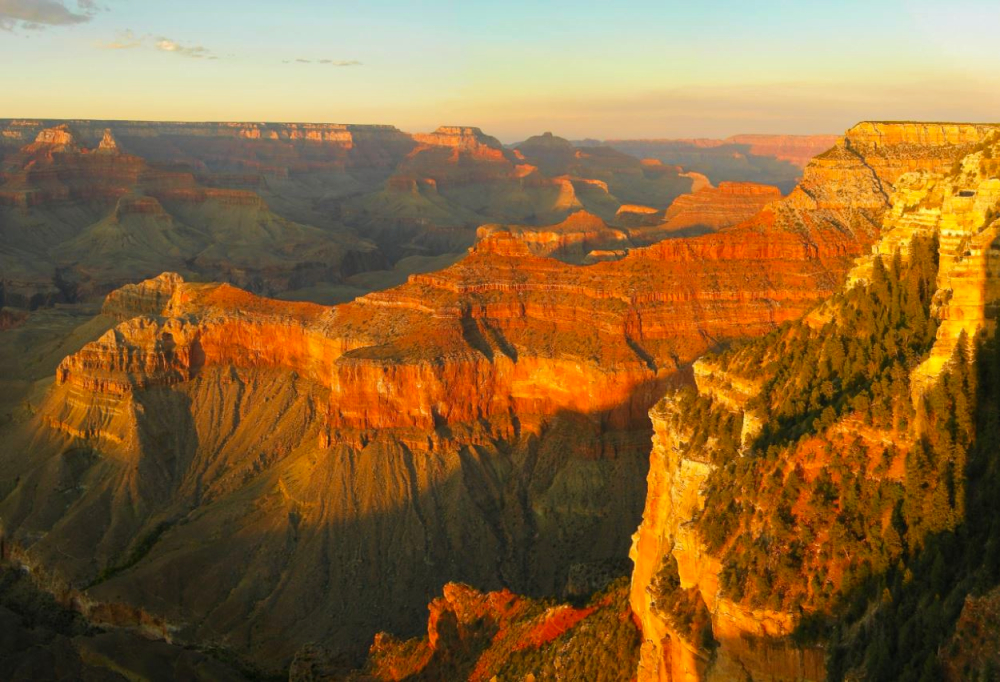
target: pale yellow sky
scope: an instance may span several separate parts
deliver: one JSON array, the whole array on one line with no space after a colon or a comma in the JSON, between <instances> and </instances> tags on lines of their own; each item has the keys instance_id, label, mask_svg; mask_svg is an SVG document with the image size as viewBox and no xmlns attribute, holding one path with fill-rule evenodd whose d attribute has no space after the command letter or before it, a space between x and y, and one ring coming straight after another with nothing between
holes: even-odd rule
<instances>
[{"instance_id":1,"label":"pale yellow sky","mask_svg":"<svg viewBox=\"0 0 1000 682\"><path fill-rule=\"evenodd\" d=\"M109 0L105 10L72 0L0 0L0 59L9 65L0 97L0 117L115 118L194 120L280 120L390 123L414 132L446 123L475 124L509 142L547 129L568 137L640 137L721 136L741 132L839 132L860 119L1000 119L1000 45L991 34L1000 23L1000 4L965 0L947 4L917 0L818 2L627 2L614 5L582 2L430 3L373 0L360 6L325 2L198 2L179 0L170 4Z\"/></svg>"}]
</instances>

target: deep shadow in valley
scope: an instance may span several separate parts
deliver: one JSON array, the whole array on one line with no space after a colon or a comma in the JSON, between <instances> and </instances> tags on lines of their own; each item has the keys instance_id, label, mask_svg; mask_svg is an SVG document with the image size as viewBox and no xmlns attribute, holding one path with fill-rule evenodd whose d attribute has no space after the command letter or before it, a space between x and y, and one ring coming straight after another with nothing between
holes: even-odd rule
<instances>
[{"instance_id":1,"label":"deep shadow in valley","mask_svg":"<svg viewBox=\"0 0 1000 682\"><path fill-rule=\"evenodd\" d=\"M426 629L426 606L450 580L464 582L484 591L505 587L524 595L581 599L629 569L625 557L643 507L651 430L645 419L628 431L609 429L603 416L562 412L529 425L517 421L441 426L431 434L414 429L391 429L365 433L341 431L330 448L318 447L326 391L303 379L278 372L203 367L195 379L174 387L148 389L138 392L139 446L130 460L112 449L86 458L65 456L73 440L50 432L47 447L34 443L35 461L20 475L18 488L1 504L8 536L30 547L32 559L65 576L99 602L133 604L177 627L175 641L220 646L263 670L283 669L302 645L316 644L353 666L360 663L377 630L410 637ZM63 491L59 497L39 500L29 494L44 485ZM640 386L638 402L654 399L664 386Z\"/></svg>"}]
</instances>

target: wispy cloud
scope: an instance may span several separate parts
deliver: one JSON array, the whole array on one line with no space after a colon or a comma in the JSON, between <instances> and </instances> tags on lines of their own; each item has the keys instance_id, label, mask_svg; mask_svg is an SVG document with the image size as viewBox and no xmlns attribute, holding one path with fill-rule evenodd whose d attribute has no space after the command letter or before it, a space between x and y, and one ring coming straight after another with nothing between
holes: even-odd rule
<instances>
[{"instance_id":1,"label":"wispy cloud","mask_svg":"<svg viewBox=\"0 0 1000 682\"><path fill-rule=\"evenodd\" d=\"M361 61L357 60L343 60L321 59L316 60L301 58L295 58L294 63L310 64L314 63L339 67L345 67L360 66L364 64ZM282 63L288 64L293 63L292 60L282 60Z\"/></svg>"},{"instance_id":2,"label":"wispy cloud","mask_svg":"<svg viewBox=\"0 0 1000 682\"><path fill-rule=\"evenodd\" d=\"M30 31L41 30L51 26L68 26L89 22L99 9L95 0L79 0L76 4L76 10L71 9L62 0L0 0L0 30L12 31L19 29Z\"/></svg>"},{"instance_id":3,"label":"wispy cloud","mask_svg":"<svg viewBox=\"0 0 1000 682\"><path fill-rule=\"evenodd\" d=\"M138 48L151 49L184 57L196 59L216 60L222 58L204 45L184 43L165 36L148 34L138 35L130 29L117 31L112 41L94 43L96 48L104 50L129 50ZM344 60L336 60L327 58L315 59L299 57L300 58L282 60L282 64L312 64L339 67L348 67L361 66L362 62L356 59ZM226 58L233 58L234 54L226 54ZM1 3L9 0L0 0Z\"/></svg>"},{"instance_id":4,"label":"wispy cloud","mask_svg":"<svg viewBox=\"0 0 1000 682\"><path fill-rule=\"evenodd\" d=\"M219 59L207 48L200 45L185 45L171 39L161 36L155 38L154 47L158 50L192 58Z\"/></svg>"},{"instance_id":5,"label":"wispy cloud","mask_svg":"<svg viewBox=\"0 0 1000 682\"><path fill-rule=\"evenodd\" d=\"M100 42L96 44L97 49L114 50L123 50L139 48L150 48L160 51L190 58L214 60L219 59L209 48L199 45L185 44L163 36L155 36L151 35L137 36L131 29L117 32L114 40L107 42Z\"/></svg>"}]
</instances>

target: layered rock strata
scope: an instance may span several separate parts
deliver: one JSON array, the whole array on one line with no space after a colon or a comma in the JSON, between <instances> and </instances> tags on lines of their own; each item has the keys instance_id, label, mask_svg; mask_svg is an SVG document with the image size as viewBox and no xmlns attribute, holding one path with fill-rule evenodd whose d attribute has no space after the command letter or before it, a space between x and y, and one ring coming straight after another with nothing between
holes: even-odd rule
<instances>
[{"instance_id":1,"label":"layered rock strata","mask_svg":"<svg viewBox=\"0 0 1000 682\"><path fill-rule=\"evenodd\" d=\"M629 229L629 238L638 243L652 243L671 236L682 236L715 231L734 226L755 216L770 203L781 199L781 194L777 187L752 183L723 182L717 187L707 186L697 191L678 197L663 214L660 220Z\"/></svg>"},{"instance_id":2,"label":"layered rock strata","mask_svg":"<svg viewBox=\"0 0 1000 682\"><path fill-rule=\"evenodd\" d=\"M544 595L565 592L571 575L622 557L642 504L649 408L690 362L721 341L760 334L801 315L839 287L854 257L868 250L888 203L879 169L895 148L872 147L871 157L848 149L846 143L808 168L801 188L735 227L697 238L668 240L610 261L581 266L537 255L509 230L486 235L462 261L440 272L412 275L406 284L335 307L267 300L227 285L189 283L171 274L109 296L106 312L121 320L116 328L64 360L44 401L5 429L0 467L0 515L8 538L99 600L144 607L168 623L178 637L220 642L260 662L282 665L304 642L323 641L355 655L377 628L406 633L423 623L419 610L447 579Z\"/></svg>"}]
</instances>

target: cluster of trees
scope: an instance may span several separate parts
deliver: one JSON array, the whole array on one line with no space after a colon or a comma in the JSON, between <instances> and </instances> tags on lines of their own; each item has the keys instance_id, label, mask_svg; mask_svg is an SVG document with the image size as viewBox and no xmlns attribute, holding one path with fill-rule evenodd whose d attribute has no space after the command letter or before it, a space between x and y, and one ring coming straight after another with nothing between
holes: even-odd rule
<instances>
[{"instance_id":1,"label":"cluster of trees","mask_svg":"<svg viewBox=\"0 0 1000 682\"><path fill-rule=\"evenodd\" d=\"M930 310L937 267L934 241L919 239L912 243L907 260L875 261L871 282L833 298L825 311L831 320L820 329L801 322L787 325L766 337L730 350L715 361L724 368L761 381L764 388L750 406L766 425L749 449L740 452L736 415L694 392L681 395L680 409L695 432L689 443L717 466L708 480L705 510L697 522L701 537L723 564L721 583L726 596L761 606L803 613L796 637L803 644L821 639L827 646L829 679L943 680L942 662L956 651L979 650L955 624L967 599L1000 589L1000 364L1000 344L991 339L976 346L962 338L951 364L914 407L908 377L932 346L936 329ZM657 578L664 608L680 627L697 621L698 606L684 597L674 571L667 565ZM971 680L998 679L999 655L987 660L961 659L958 675Z\"/></svg>"},{"instance_id":2,"label":"cluster of trees","mask_svg":"<svg viewBox=\"0 0 1000 682\"><path fill-rule=\"evenodd\" d=\"M731 460L740 446L742 426L742 415L717 407L711 398L700 394L692 387L685 387L678 393L684 421L690 436L686 449L690 456L720 466Z\"/></svg>"},{"instance_id":3,"label":"cluster of trees","mask_svg":"<svg viewBox=\"0 0 1000 682\"><path fill-rule=\"evenodd\" d=\"M906 505L924 502L910 517L921 542L905 549L886 571L863 580L844 600L834 618L815 619L803 625L803 636L822 636L829 644L828 676L832 681L850 677L878 681L894 680L928 682L944 679L941 662L956 646L961 649L963 633L954 630L967 597L983 595L1000 585L1000 379L1000 346L994 338L979 346L972 370L958 368L928 396L928 409L936 418L928 430L925 456L945 457L947 445L967 439L970 428L974 436L965 449L964 477L961 460L951 460L954 482L940 481L955 503L934 502L938 488L924 488L932 475L920 478ZM997 660L968 661L969 668L957 671L965 680L997 680ZM962 401L962 392L974 391L971 426L953 405ZM951 513L948 524L932 511L938 505Z\"/></svg>"},{"instance_id":4,"label":"cluster of trees","mask_svg":"<svg viewBox=\"0 0 1000 682\"><path fill-rule=\"evenodd\" d=\"M976 381L963 349L952 370L932 389L918 415L911 401L909 375L933 345L937 325L930 314L937 270L936 240L918 237L910 244L906 261L897 254L887 264L876 257L869 282L838 295L827 306L829 321L820 328L805 322L790 323L766 337L727 352L720 364L761 381L764 387L748 407L765 425L747 452L740 456L731 412L696 396L683 395L681 408L695 428L692 447L708 447L716 468L707 483L708 497L697 527L710 550L722 559L721 585L727 596L759 607L829 611L871 576L882 574L906 551L919 545L925 535L953 527L963 517L962 486L965 451L973 436L971 408L975 401ZM905 456L905 476L896 442L907 440L917 418L922 420L924 436Z\"/></svg>"},{"instance_id":5,"label":"cluster of trees","mask_svg":"<svg viewBox=\"0 0 1000 682\"><path fill-rule=\"evenodd\" d=\"M759 370L770 377L751 409L760 410L765 418L765 427L755 447L759 449L783 445L825 428L850 411L878 429L903 429L913 415L908 388L908 375L933 344L937 325L929 312L932 297L936 289L937 257L936 239L917 238L912 241L905 266L898 252L886 267L881 258L875 258L869 284L852 288L832 300L832 319L818 331L804 322L793 323L777 334L766 354L771 360Z\"/></svg>"},{"instance_id":6,"label":"cluster of trees","mask_svg":"<svg viewBox=\"0 0 1000 682\"><path fill-rule=\"evenodd\" d=\"M967 452L976 435L974 407L977 401L978 381L975 366L966 360L974 354L964 334L959 340L955 360L949 370L927 391L921 410L921 436L917 446L909 452L906 461L906 493L904 509L911 545L918 546L926 535L954 528L964 517Z\"/></svg>"}]
</instances>

